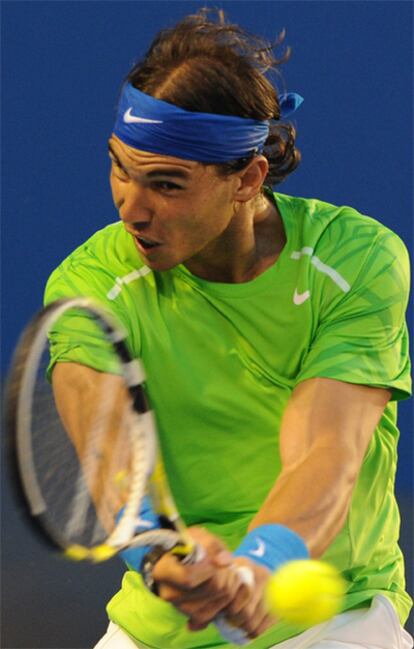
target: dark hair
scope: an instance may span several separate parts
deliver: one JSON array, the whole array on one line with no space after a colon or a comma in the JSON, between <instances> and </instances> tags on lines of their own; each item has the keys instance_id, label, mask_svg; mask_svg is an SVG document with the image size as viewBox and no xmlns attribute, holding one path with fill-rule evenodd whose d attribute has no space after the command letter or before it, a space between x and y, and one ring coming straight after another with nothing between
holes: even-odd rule
<instances>
[{"instance_id":1,"label":"dark hair","mask_svg":"<svg viewBox=\"0 0 414 649\"><path fill-rule=\"evenodd\" d=\"M150 95L169 102L189 111L233 115L262 120L280 120L280 109L277 91L264 74L272 70L280 76L277 68L290 58L289 47L279 60L272 51L284 41L285 33L281 33L274 45L247 32L237 25L226 23L223 10L201 9L197 14L187 16L173 27L162 30L156 37L142 61L136 64L126 78L133 86ZM295 145L295 129L291 124L271 123L270 132L263 151L269 163L269 173L264 183L272 185L282 182L300 163L300 154ZM253 152L249 156L233 161L216 165L220 174L228 175L244 168L254 156Z\"/></svg>"}]
</instances>

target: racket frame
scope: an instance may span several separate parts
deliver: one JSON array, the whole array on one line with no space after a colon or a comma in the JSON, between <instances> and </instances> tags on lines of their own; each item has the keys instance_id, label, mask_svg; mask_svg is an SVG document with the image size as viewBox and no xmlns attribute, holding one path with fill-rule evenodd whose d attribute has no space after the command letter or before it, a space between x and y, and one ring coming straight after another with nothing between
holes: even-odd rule
<instances>
[{"instance_id":1,"label":"racket frame","mask_svg":"<svg viewBox=\"0 0 414 649\"><path fill-rule=\"evenodd\" d=\"M127 548L148 545L161 547L182 556L191 556L195 547L176 509L168 484L158 445L155 419L143 386L146 376L141 362L131 357L125 342L127 335L124 329L107 310L90 298L84 296L57 300L38 312L28 325L19 340L6 387L6 419L10 437L13 472L17 474L17 493L36 528L52 547L63 550L68 559L102 561ZM133 452L131 473L133 477L129 497L123 512L113 530L104 542L91 548L68 542L48 521L46 504L36 474L34 463L31 435L33 395L33 387L37 370L49 329L63 314L72 309L84 309L97 323L111 344L120 362L121 372L131 399L132 432L131 439ZM156 512L167 524L169 529L147 531L135 536L136 518L147 483L150 488ZM142 470L142 439L146 445L147 468Z\"/></svg>"}]
</instances>

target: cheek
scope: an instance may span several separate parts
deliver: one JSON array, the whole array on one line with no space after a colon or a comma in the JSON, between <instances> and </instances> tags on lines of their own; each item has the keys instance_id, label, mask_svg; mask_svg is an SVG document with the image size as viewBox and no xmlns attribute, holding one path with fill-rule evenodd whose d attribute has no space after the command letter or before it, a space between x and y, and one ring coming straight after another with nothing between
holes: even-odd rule
<instances>
[{"instance_id":1,"label":"cheek","mask_svg":"<svg viewBox=\"0 0 414 649\"><path fill-rule=\"evenodd\" d=\"M190 249L200 249L221 235L227 226L228 222L224 213L218 209L215 209L210 203L207 209L200 209L187 216L185 219L180 220L180 224L176 229L175 233L182 243Z\"/></svg>"},{"instance_id":2,"label":"cheek","mask_svg":"<svg viewBox=\"0 0 414 649\"><path fill-rule=\"evenodd\" d=\"M234 214L233 204L230 200L227 192L214 191L214 187L210 195L204 203L200 206L201 208L197 217L197 221L200 228L206 233L213 235L219 235L227 228Z\"/></svg>"},{"instance_id":3,"label":"cheek","mask_svg":"<svg viewBox=\"0 0 414 649\"><path fill-rule=\"evenodd\" d=\"M191 210L187 210L187 214L192 215L185 219L185 224L188 230L191 231L191 237L193 241L204 241L220 235L228 226L234 214L233 203L230 199L229 192L225 190L213 186L203 197L198 197L198 200L194 200L191 205Z\"/></svg>"}]
</instances>

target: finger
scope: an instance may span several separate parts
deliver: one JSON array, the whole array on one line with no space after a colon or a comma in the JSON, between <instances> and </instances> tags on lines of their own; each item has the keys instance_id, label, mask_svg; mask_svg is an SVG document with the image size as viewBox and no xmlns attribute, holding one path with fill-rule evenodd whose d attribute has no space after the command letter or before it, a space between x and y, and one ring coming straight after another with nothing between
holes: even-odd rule
<instances>
[{"instance_id":1,"label":"finger","mask_svg":"<svg viewBox=\"0 0 414 649\"><path fill-rule=\"evenodd\" d=\"M165 600L176 605L191 601L207 601L216 598L222 594L217 588L213 588L209 581L193 588L189 587L189 579L186 584L182 585L182 583L169 581L157 581L157 588L159 596ZM230 601L231 597L228 597L228 601Z\"/></svg>"},{"instance_id":2,"label":"finger","mask_svg":"<svg viewBox=\"0 0 414 649\"><path fill-rule=\"evenodd\" d=\"M274 621L267 613L262 607L258 607L254 613L250 621L246 626L246 630L250 638L256 638L273 625Z\"/></svg>"},{"instance_id":3,"label":"finger","mask_svg":"<svg viewBox=\"0 0 414 649\"><path fill-rule=\"evenodd\" d=\"M234 580L231 588L227 582L227 587L222 593L219 591L219 597L201 598L191 602L187 601L178 607L180 611L189 616L189 628L192 630L201 630L210 624L220 614L224 614L227 618L227 612L229 606L240 589L245 594L250 595L248 587L242 582L240 582L240 577L236 571L230 571L230 580Z\"/></svg>"},{"instance_id":4,"label":"finger","mask_svg":"<svg viewBox=\"0 0 414 649\"><path fill-rule=\"evenodd\" d=\"M157 582L158 592L159 597L165 601L177 606L189 600L189 593L164 582Z\"/></svg>"},{"instance_id":5,"label":"finger","mask_svg":"<svg viewBox=\"0 0 414 649\"><path fill-rule=\"evenodd\" d=\"M231 616L237 616L246 606L249 601L253 596L251 587L245 583L241 582L238 587L238 588L227 609L226 608L226 613Z\"/></svg>"},{"instance_id":6,"label":"finger","mask_svg":"<svg viewBox=\"0 0 414 649\"><path fill-rule=\"evenodd\" d=\"M226 595L229 600L229 602L235 598L239 590L244 588L244 585L238 572L231 567L227 568L216 569L212 578L203 584L203 587L207 595L213 598L217 595Z\"/></svg>"},{"instance_id":7,"label":"finger","mask_svg":"<svg viewBox=\"0 0 414 649\"><path fill-rule=\"evenodd\" d=\"M195 542L202 547L206 554L216 566L221 567L232 565L234 558L222 540L209 532L205 528L199 527L191 527L188 531Z\"/></svg>"},{"instance_id":8,"label":"finger","mask_svg":"<svg viewBox=\"0 0 414 649\"><path fill-rule=\"evenodd\" d=\"M206 606L211 602L218 600L224 602L223 606L229 605L236 595L239 588L244 587L240 582L239 574L235 571L222 569L216 571L212 578L191 589L184 589L168 582L157 582L159 596L177 607L188 602L199 601L201 606Z\"/></svg>"},{"instance_id":9,"label":"finger","mask_svg":"<svg viewBox=\"0 0 414 649\"><path fill-rule=\"evenodd\" d=\"M276 624L277 620L273 617L268 615L265 615L265 616L259 625L256 630L258 636L262 634L271 627Z\"/></svg>"},{"instance_id":10,"label":"finger","mask_svg":"<svg viewBox=\"0 0 414 649\"><path fill-rule=\"evenodd\" d=\"M252 619L257 613L257 612L261 606L260 598L257 593L250 593L245 603L237 612L233 612L233 601L230 605L226 610L226 614L230 616L233 621L238 625L236 626L242 626L243 628L247 628L246 625L250 623Z\"/></svg>"},{"instance_id":11,"label":"finger","mask_svg":"<svg viewBox=\"0 0 414 649\"><path fill-rule=\"evenodd\" d=\"M188 629L191 631L200 631L206 628L210 624L208 623L201 623L191 620L190 620L187 625Z\"/></svg>"},{"instance_id":12,"label":"finger","mask_svg":"<svg viewBox=\"0 0 414 649\"><path fill-rule=\"evenodd\" d=\"M207 605L203 602L193 602L185 604L179 608L180 611L189 617L188 627L192 630L196 630L195 627L203 628L207 626L216 618L226 605L228 599L220 598L211 602Z\"/></svg>"},{"instance_id":13,"label":"finger","mask_svg":"<svg viewBox=\"0 0 414 649\"><path fill-rule=\"evenodd\" d=\"M197 563L184 565L175 557L167 553L155 564L152 574L155 581L161 583L165 583L177 588L184 590L191 590L202 584L212 578L217 569L208 562L204 560Z\"/></svg>"},{"instance_id":14,"label":"finger","mask_svg":"<svg viewBox=\"0 0 414 649\"><path fill-rule=\"evenodd\" d=\"M245 615L241 615L237 620L237 625L241 627L246 631L250 638L255 638L266 629L274 623L260 602L253 610L250 609Z\"/></svg>"}]
</instances>

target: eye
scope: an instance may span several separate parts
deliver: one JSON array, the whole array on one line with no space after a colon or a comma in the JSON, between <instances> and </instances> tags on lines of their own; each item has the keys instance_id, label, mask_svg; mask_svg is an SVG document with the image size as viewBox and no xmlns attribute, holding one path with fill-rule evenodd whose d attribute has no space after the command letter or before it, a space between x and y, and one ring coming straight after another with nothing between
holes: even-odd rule
<instances>
[{"instance_id":1,"label":"eye","mask_svg":"<svg viewBox=\"0 0 414 649\"><path fill-rule=\"evenodd\" d=\"M152 181L152 185L155 189L160 190L166 192L172 192L181 190L185 189L181 186L176 184L170 181L166 181L162 180L153 182Z\"/></svg>"}]
</instances>

